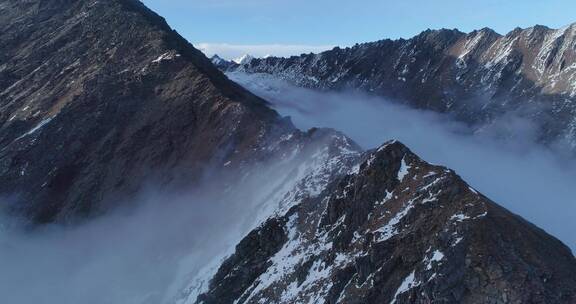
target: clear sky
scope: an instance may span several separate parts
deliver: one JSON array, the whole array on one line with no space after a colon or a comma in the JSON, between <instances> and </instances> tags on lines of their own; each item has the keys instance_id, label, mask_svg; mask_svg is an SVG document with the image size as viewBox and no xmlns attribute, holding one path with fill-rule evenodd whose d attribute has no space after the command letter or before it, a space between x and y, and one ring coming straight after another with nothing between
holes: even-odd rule
<instances>
[{"instance_id":1,"label":"clear sky","mask_svg":"<svg viewBox=\"0 0 576 304\"><path fill-rule=\"evenodd\" d=\"M190 41L210 55L216 51L229 58L248 52L256 56L301 54L301 52L322 50L336 45L347 46L359 42L373 41L385 38L408 38L428 28L458 28L464 32L488 26L501 33L505 33L516 27L529 27L535 24L541 24L556 28L576 21L576 0L407 0L400 1L382 0L243 0L143 0L147 5L166 18L170 25Z\"/></svg>"}]
</instances>

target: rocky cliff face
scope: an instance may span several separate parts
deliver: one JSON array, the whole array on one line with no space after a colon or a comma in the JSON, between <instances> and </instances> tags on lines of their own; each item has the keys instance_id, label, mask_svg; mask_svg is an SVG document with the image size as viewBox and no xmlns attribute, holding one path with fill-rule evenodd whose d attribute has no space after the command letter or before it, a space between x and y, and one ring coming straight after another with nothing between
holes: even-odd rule
<instances>
[{"instance_id":1,"label":"rocky cliff face","mask_svg":"<svg viewBox=\"0 0 576 304\"><path fill-rule=\"evenodd\" d=\"M576 261L568 248L539 229L498 206L466 184L453 171L424 162L398 142L389 142L378 149L364 154L359 166L354 167L344 176L333 181L320 195L293 206L285 215L271 218L241 241L234 254L225 261L211 280L209 289L196 299L188 298L190 303L559 303L574 303L576 299Z\"/></svg>"},{"instance_id":2,"label":"rocky cliff face","mask_svg":"<svg viewBox=\"0 0 576 304\"><path fill-rule=\"evenodd\" d=\"M268 73L304 87L335 90L358 89L405 103L413 107L451 113L463 121L480 127L491 123L504 113L513 113L529 119L539 127L539 140L548 144L565 143L572 149L576 148L576 24L556 30L540 26L524 29L517 29L503 36L487 28L466 34L455 30L428 30L411 39L389 40L360 44L350 48L338 48L318 54L309 54L298 57L257 59L234 69L254 73Z\"/></svg>"}]
</instances>

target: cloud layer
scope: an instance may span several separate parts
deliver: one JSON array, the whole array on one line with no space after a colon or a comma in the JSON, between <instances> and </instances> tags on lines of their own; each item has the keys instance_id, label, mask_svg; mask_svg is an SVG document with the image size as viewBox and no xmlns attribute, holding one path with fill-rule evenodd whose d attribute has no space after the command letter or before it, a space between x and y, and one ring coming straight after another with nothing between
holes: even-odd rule
<instances>
[{"instance_id":1,"label":"cloud layer","mask_svg":"<svg viewBox=\"0 0 576 304\"><path fill-rule=\"evenodd\" d=\"M519 117L510 117L513 113L508 113L502 117L503 121L476 133L447 116L431 112L415 110L383 99L348 93L323 93L293 86L283 81L272 79L267 75L233 73L228 76L271 102L281 114L291 116L297 126L304 129L315 126L332 127L344 132L365 148L373 148L390 139L399 139L427 161L444 165L453 169L473 186L498 203L529 220L561 240L576 252L576 224L573 219L576 209L576 164L574 159L565 158L534 143L533 138L533 125Z\"/></svg>"},{"instance_id":2,"label":"cloud layer","mask_svg":"<svg viewBox=\"0 0 576 304\"><path fill-rule=\"evenodd\" d=\"M300 150L300 154L287 153L293 157L280 157L239 172L227 168L224 172L212 172L203 183L194 189L176 190L163 188L152 180L144 187L144 191L127 202L115 202L119 207L100 217L75 226L52 225L29 229L13 217L0 215L0 303L21 304L39 303L48 304L141 304L180 303L188 297L192 302L216 271L225 257L231 254L239 241L277 209L284 194L296 185L301 170L298 165L313 158L316 146L310 145L311 149ZM7 203L7 199L0 197L0 207Z\"/></svg>"},{"instance_id":3,"label":"cloud layer","mask_svg":"<svg viewBox=\"0 0 576 304\"><path fill-rule=\"evenodd\" d=\"M272 160L270 164L257 169L249 178L228 177L236 183L226 186L210 181L206 186L187 192L161 191L153 183L127 207L79 226L68 227L56 226L38 228L32 232L0 216L0 303L23 304L35 303L58 304L89 304L174 303L183 290L193 293L196 286L190 283L199 277L209 277L224 256L231 251L240 239L266 216L267 207L279 188L289 188L294 182L287 173L298 167L295 163ZM517 137L507 143L494 139L491 132L471 136L463 126L435 113L416 111L382 100L354 94L321 93L291 86L283 82L256 75L235 74L231 76L257 93L268 98L281 113L292 116L297 126L304 129L315 126L335 127L344 131L366 148L374 147L391 138L398 138L428 161L444 164L454 169L476 188L506 207L535 223L576 249L575 225L573 219L576 210L575 197L576 168L573 161L562 160L528 141L531 129L522 123L513 124Z\"/></svg>"}]
</instances>

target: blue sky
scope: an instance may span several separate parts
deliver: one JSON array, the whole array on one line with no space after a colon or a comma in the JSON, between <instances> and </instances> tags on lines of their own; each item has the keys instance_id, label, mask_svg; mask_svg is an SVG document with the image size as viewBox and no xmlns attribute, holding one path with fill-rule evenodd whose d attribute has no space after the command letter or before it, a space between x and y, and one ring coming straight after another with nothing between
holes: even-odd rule
<instances>
[{"instance_id":1,"label":"blue sky","mask_svg":"<svg viewBox=\"0 0 576 304\"><path fill-rule=\"evenodd\" d=\"M406 0L402 1L376 0L337 1L316 0L144 0L144 3L166 18L169 24L194 44L209 53L220 52L226 57L233 57L249 51L260 57L266 54L281 55L298 54L303 51L316 51L338 45L345 46L360 42L372 41L387 38L410 37L428 28L456 28L465 31L486 27L490 27L501 33L506 33L517 26L524 27L541 24L553 27L559 27L576 21L576 1L572 0L486 0L478 1L460 0Z\"/></svg>"}]
</instances>

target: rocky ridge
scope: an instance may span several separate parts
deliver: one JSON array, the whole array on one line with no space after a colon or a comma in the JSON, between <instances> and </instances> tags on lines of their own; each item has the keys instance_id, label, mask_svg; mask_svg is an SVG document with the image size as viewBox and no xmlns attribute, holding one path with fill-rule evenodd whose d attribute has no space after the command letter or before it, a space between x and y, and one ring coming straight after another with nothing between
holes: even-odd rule
<instances>
[{"instance_id":1,"label":"rocky ridge","mask_svg":"<svg viewBox=\"0 0 576 304\"><path fill-rule=\"evenodd\" d=\"M0 12L0 78L0 194L17 194L15 207L35 223L67 222L103 212L136 194L148 180L171 187L189 187L214 177L227 184L258 173L269 163L276 164L285 178L266 182L270 192L256 202L255 228L239 243L234 252L224 252L199 273L190 273L179 292L170 297L176 303L336 302L347 303L414 302L483 303L488 299L496 303L525 302L570 303L574 301L576 260L567 247L553 237L503 209L469 187L453 171L424 162L398 142L390 142L376 150L365 152L342 134L330 129L298 130L268 107L266 102L227 79L207 58L167 26L165 21L136 0L0 0Z\"/></svg>"},{"instance_id":2,"label":"rocky ridge","mask_svg":"<svg viewBox=\"0 0 576 304\"><path fill-rule=\"evenodd\" d=\"M237 67L238 65L237 63L233 61L229 61L218 56L219 55L215 55L210 58L210 59L213 65L220 69L221 70L231 70Z\"/></svg>"},{"instance_id":3,"label":"rocky ridge","mask_svg":"<svg viewBox=\"0 0 576 304\"><path fill-rule=\"evenodd\" d=\"M359 90L394 100L417 108L452 114L461 120L480 129L492 123L504 114L513 114L528 119L537 126L539 141L551 145L562 144L573 150L576 145L576 24L558 29L552 29L542 26L514 30L506 35L501 35L487 28L469 33L463 33L457 30L428 30L410 39L388 40L359 44L349 48L338 48L318 54L309 54L287 58L273 58L255 59L248 63L230 69L252 73L267 73L304 87L326 90Z\"/></svg>"},{"instance_id":4,"label":"rocky ridge","mask_svg":"<svg viewBox=\"0 0 576 304\"><path fill-rule=\"evenodd\" d=\"M238 244L234 254L224 261L210 281L209 288L197 297L190 297L178 303L443 303L573 303L576 299L576 262L569 249L529 223L498 206L465 183L451 170L424 162L398 142L393 141L363 155L359 164L351 168L348 174L331 182L321 194L296 204L282 216L272 217Z\"/></svg>"},{"instance_id":5,"label":"rocky ridge","mask_svg":"<svg viewBox=\"0 0 576 304\"><path fill-rule=\"evenodd\" d=\"M206 57L170 28L163 19L148 9L139 1L128 0L108 1L18 1L0 0L0 24L4 30L0 34L0 186L0 193L14 197L16 207L35 222L67 221L78 216L92 215L126 199L139 190L145 180L160 184L193 185L227 162L236 165L270 157L274 153L267 148L281 136L295 131L294 127L267 107L265 102L227 79Z\"/></svg>"}]
</instances>

